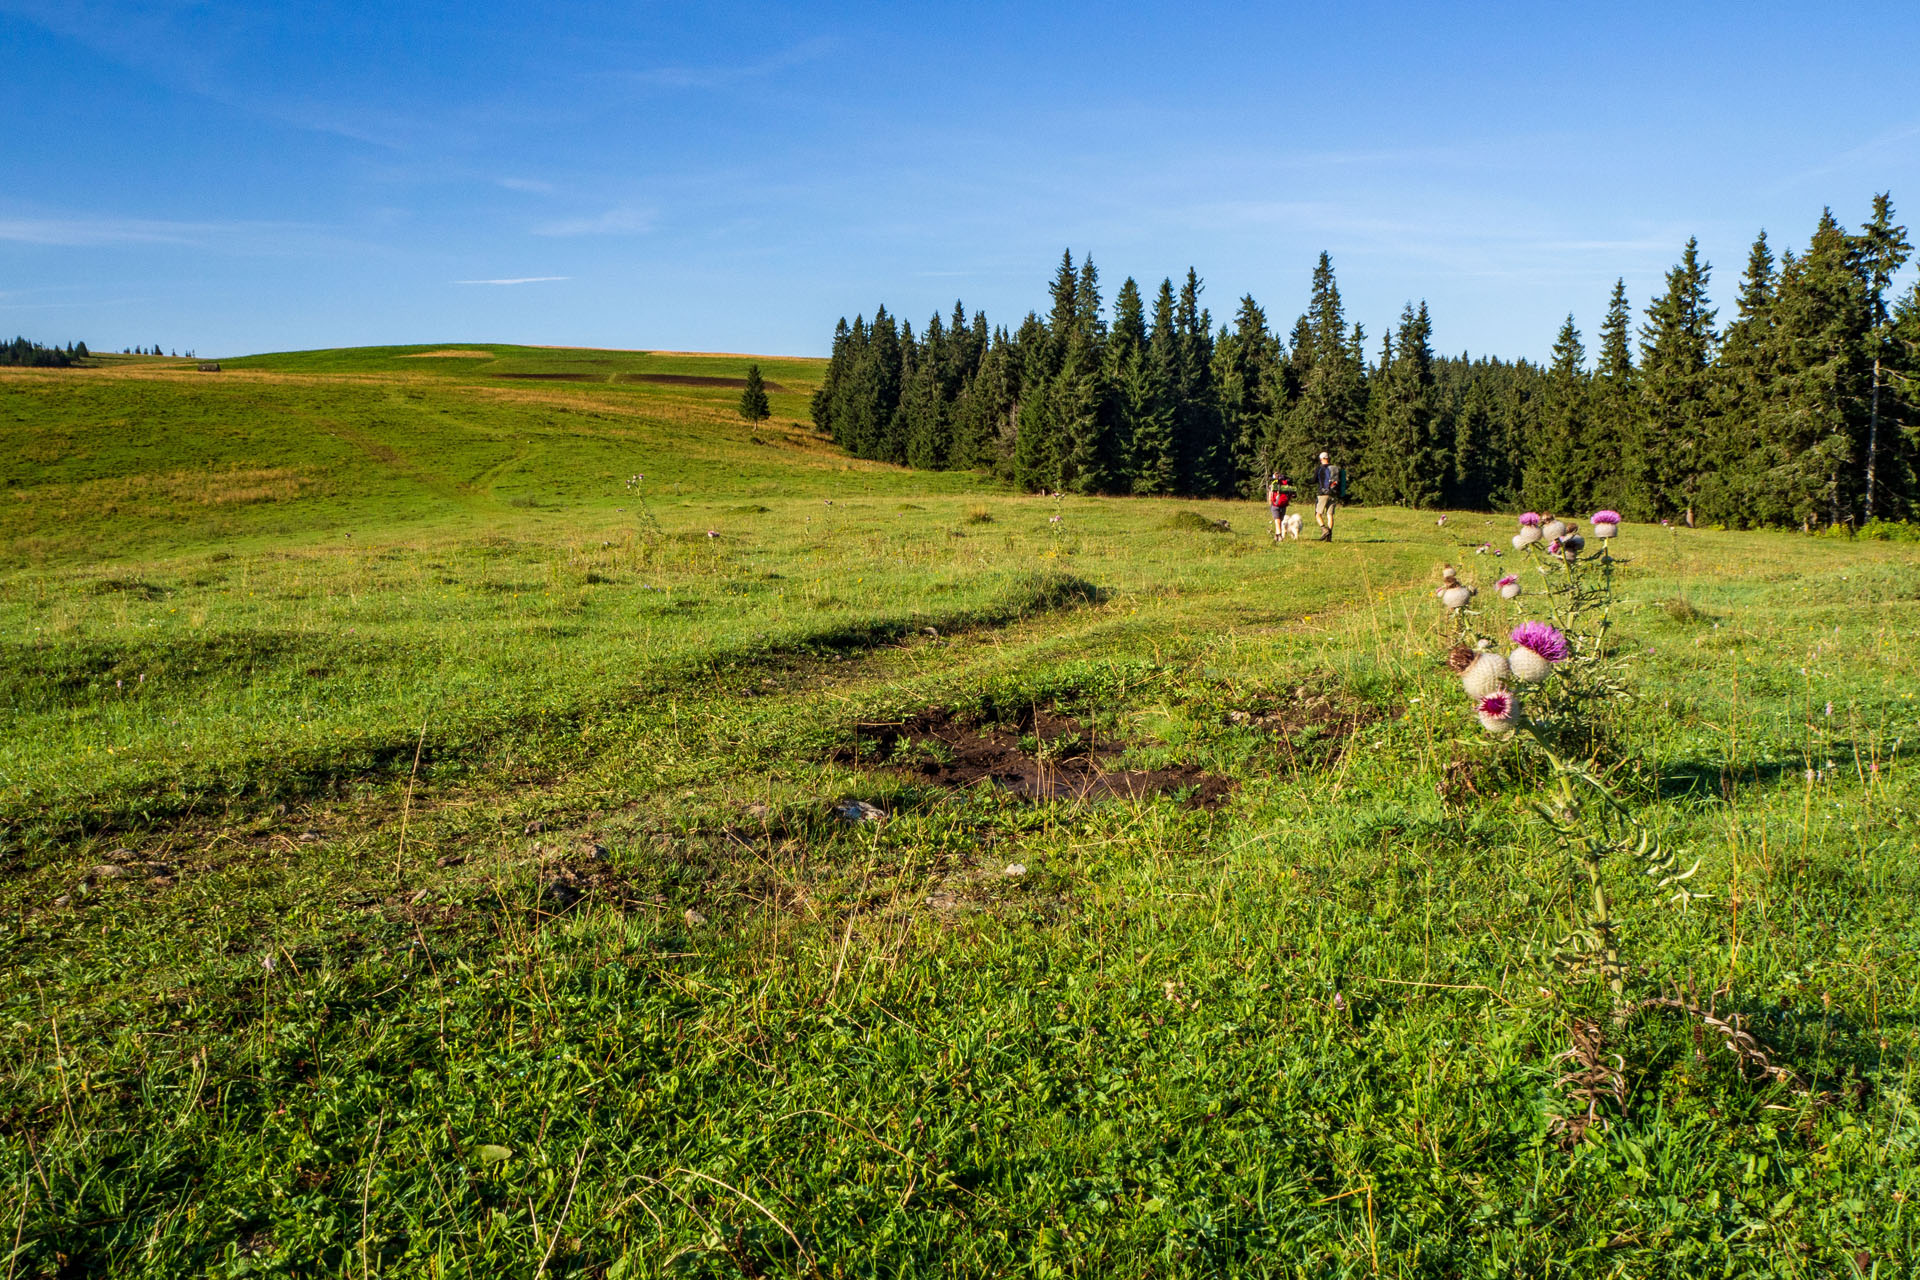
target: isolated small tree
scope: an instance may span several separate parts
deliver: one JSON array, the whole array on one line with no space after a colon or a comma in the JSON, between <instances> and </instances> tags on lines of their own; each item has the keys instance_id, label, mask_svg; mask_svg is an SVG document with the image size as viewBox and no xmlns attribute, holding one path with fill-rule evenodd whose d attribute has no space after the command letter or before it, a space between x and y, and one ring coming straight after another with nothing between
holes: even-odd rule
<instances>
[{"instance_id":1,"label":"isolated small tree","mask_svg":"<svg viewBox=\"0 0 1920 1280\"><path fill-rule=\"evenodd\" d=\"M756 424L769 418L771 413L770 406L758 365L754 363L749 366L739 404L739 415L750 423Z\"/></svg>"}]
</instances>

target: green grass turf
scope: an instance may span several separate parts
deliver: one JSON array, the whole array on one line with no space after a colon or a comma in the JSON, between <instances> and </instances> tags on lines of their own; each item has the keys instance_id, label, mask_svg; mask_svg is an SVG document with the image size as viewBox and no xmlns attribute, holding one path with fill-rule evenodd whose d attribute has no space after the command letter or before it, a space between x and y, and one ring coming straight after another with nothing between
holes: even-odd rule
<instances>
[{"instance_id":1,"label":"green grass turf","mask_svg":"<svg viewBox=\"0 0 1920 1280\"><path fill-rule=\"evenodd\" d=\"M738 378L746 359L450 345L225 360L218 375L160 359L0 375L0 1247L13 1274L766 1275L1906 1275L1917 1250L1915 741L1920 567L1901 545L1629 527L1618 632L1639 696L1625 711L1640 815L1684 851L1708 900L1673 911L1617 875L1624 943L1647 989L1686 989L1741 1017L1799 1083L1746 1079L1713 1033L1654 1013L1614 1026L1603 993L1565 983L1537 955L1566 928L1567 868L1530 812L1531 775L1471 722L1430 590L1445 559L1488 582L1505 521L1350 508L1336 543L1269 546L1257 504L1041 498L844 459L800 424L819 362L764 360L776 418L748 429L726 385L620 381L627 374ZM1015 725L1036 705L1075 716L1139 767L1198 766L1235 784L1217 809L1161 797L1048 803L856 764L875 727L936 707ZM1628 1102L1571 1149L1552 1133L1573 1022L1597 1017L1624 1065ZM889 816L851 823L835 808L856 799Z\"/></svg>"}]
</instances>

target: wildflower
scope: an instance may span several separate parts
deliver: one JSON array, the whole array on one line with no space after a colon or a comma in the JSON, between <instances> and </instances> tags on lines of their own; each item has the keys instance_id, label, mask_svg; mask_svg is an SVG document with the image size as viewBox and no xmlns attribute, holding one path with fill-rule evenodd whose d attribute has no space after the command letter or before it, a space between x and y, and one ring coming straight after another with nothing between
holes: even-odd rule
<instances>
[{"instance_id":1,"label":"wildflower","mask_svg":"<svg viewBox=\"0 0 1920 1280\"><path fill-rule=\"evenodd\" d=\"M1550 517L1543 522L1540 530L1542 537L1549 540L1556 539L1569 532L1569 527L1566 522L1554 517Z\"/></svg>"},{"instance_id":2,"label":"wildflower","mask_svg":"<svg viewBox=\"0 0 1920 1280\"><path fill-rule=\"evenodd\" d=\"M717 530L709 529L706 534L708 538L713 539L719 536Z\"/></svg>"},{"instance_id":3,"label":"wildflower","mask_svg":"<svg viewBox=\"0 0 1920 1280\"><path fill-rule=\"evenodd\" d=\"M1530 527L1537 528L1543 523L1543 517L1537 513L1527 512L1519 516L1519 524L1524 528Z\"/></svg>"},{"instance_id":4,"label":"wildflower","mask_svg":"<svg viewBox=\"0 0 1920 1280\"><path fill-rule=\"evenodd\" d=\"M1523 550L1541 539L1540 527L1543 519L1538 513L1528 512L1519 518L1520 529L1511 540L1515 551Z\"/></svg>"},{"instance_id":5,"label":"wildflower","mask_svg":"<svg viewBox=\"0 0 1920 1280\"><path fill-rule=\"evenodd\" d=\"M1590 524L1595 536L1604 539L1610 539L1617 535L1621 517L1619 513L1611 509L1603 509L1593 513L1590 519Z\"/></svg>"},{"instance_id":6,"label":"wildflower","mask_svg":"<svg viewBox=\"0 0 1920 1280\"><path fill-rule=\"evenodd\" d=\"M1499 690L1479 699L1477 713L1482 726L1490 733L1503 734L1511 731L1518 718L1519 704L1514 695L1504 690Z\"/></svg>"},{"instance_id":7,"label":"wildflower","mask_svg":"<svg viewBox=\"0 0 1920 1280\"><path fill-rule=\"evenodd\" d=\"M1473 588L1461 585L1449 578L1449 584L1438 592L1439 598L1448 609L1457 611L1465 608L1471 601L1475 593Z\"/></svg>"},{"instance_id":8,"label":"wildflower","mask_svg":"<svg viewBox=\"0 0 1920 1280\"><path fill-rule=\"evenodd\" d=\"M1508 660L1496 652L1487 651L1477 654L1461 674L1463 687L1469 696L1481 700L1501 692L1510 673Z\"/></svg>"},{"instance_id":9,"label":"wildflower","mask_svg":"<svg viewBox=\"0 0 1920 1280\"><path fill-rule=\"evenodd\" d=\"M1513 574L1508 574L1499 579L1496 585L1499 595L1504 599L1515 599L1523 592L1518 577Z\"/></svg>"},{"instance_id":10,"label":"wildflower","mask_svg":"<svg viewBox=\"0 0 1920 1280\"><path fill-rule=\"evenodd\" d=\"M1565 660L1570 652L1565 636L1550 624L1539 622L1526 622L1515 627L1509 635L1516 647L1509 653L1509 663L1514 677L1526 683L1536 683L1546 678L1553 664Z\"/></svg>"}]
</instances>

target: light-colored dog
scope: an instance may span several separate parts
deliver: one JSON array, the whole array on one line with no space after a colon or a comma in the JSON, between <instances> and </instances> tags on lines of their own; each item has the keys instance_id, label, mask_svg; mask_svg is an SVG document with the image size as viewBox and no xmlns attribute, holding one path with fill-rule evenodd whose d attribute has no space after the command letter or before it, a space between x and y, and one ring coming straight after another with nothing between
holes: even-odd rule
<instances>
[{"instance_id":1,"label":"light-colored dog","mask_svg":"<svg viewBox=\"0 0 1920 1280\"><path fill-rule=\"evenodd\" d=\"M1299 512L1291 512L1281 517L1279 540L1290 537L1296 541L1299 539L1302 517Z\"/></svg>"}]
</instances>

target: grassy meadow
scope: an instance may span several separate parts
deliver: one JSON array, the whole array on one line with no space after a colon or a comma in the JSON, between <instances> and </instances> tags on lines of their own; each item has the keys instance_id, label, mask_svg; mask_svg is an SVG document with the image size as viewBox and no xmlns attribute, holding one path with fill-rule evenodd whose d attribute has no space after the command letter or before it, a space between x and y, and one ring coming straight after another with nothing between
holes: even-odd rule
<instances>
[{"instance_id":1,"label":"grassy meadow","mask_svg":"<svg viewBox=\"0 0 1920 1280\"><path fill-rule=\"evenodd\" d=\"M1451 632L1432 593L1443 561L1483 587L1516 565L1507 518L1347 508L1336 542L1271 545L1258 504L1017 496L968 474L919 474L845 458L803 424L821 362L762 358L775 417L751 427L733 412L747 358L462 345L259 355L200 374L192 362L114 356L77 370L0 370L0 1241L7 1276L1910 1276L1920 1255L1920 1118L1915 1111L1920 965L1920 557L1901 544L1627 526L1615 636L1636 693L1618 712L1634 812L1700 867L1679 910L1615 867L1620 936L1639 988L1737 1017L1782 1073L1759 1072L1702 1019L1650 1010L1615 1020L1607 991L1562 978L1542 956L1571 918L1569 861L1531 809L1542 782L1518 745L1488 739L1445 662ZM1610 1089L1583 1136L1566 1132L1581 1024L1601 1028ZM1483 627L1531 615L1482 591Z\"/></svg>"}]
</instances>

